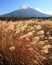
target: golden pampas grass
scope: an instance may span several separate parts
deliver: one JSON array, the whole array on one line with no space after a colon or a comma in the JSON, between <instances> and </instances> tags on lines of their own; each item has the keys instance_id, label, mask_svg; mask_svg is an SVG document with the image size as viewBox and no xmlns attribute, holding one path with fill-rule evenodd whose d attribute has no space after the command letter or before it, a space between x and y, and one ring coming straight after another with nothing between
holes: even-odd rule
<instances>
[{"instance_id":1,"label":"golden pampas grass","mask_svg":"<svg viewBox=\"0 0 52 65\"><path fill-rule=\"evenodd\" d=\"M24 21L26 20L22 21L24 20L20 21L20 19L18 23L17 21L15 22L11 22L13 21L9 22L5 21L0 22L0 65L52 65L52 22L48 21L50 22L38 22L35 20L28 20Z\"/></svg>"}]
</instances>

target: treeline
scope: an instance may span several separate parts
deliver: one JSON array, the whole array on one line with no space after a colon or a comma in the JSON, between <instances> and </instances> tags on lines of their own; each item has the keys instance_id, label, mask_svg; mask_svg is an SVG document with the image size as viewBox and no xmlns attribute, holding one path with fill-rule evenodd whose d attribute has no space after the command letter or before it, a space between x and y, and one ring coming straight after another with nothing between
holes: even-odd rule
<instances>
[{"instance_id":1,"label":"treeline","mask_svg":"<svg viewBox=\"0 0 52 65\"><path fill-rule=\"evenodd\" d=\"M47 19L52 21L52 17L33 17L29 18L25 17L18 17L20 18L14 17L0 17L0 20L5 20L10 21L10 20L14 21L19 20L24 20L35 19L42 20L40 19L44 20L48 20Z\"/></svg>"}]
</instances>

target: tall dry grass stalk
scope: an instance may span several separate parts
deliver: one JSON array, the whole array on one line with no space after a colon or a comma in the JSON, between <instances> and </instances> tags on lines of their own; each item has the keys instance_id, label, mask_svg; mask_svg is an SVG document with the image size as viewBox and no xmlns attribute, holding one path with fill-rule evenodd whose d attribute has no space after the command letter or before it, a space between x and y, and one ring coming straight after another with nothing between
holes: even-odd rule
<instances>
[{"instance_id":1,"label":"tall dry grass stalk","mask_svg":"<svg viewBox=\"0 0 52 65\"><path fill-rule=\"evenodd\" d=\"M52 65L52 22L48 21L47 22L43 21L44 22L38 22L35 20L25 20L23 21L17 21L19 22L15 21L16 22L9 21L11 22L3 21L5 22L1 21L0 24L0 58L1 56L0 61L0 65L3 65L1 64L6 65L47 65L45 64L50 65Z\"/></svg>"}]
</instances>

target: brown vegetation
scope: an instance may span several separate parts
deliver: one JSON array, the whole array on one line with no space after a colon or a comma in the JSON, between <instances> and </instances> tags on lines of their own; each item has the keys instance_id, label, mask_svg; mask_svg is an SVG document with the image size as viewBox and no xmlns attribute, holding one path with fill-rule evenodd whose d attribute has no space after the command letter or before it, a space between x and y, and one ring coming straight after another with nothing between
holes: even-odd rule
<instances>
[{"instance_id":1,"label":"brown vegetation","mask_svg":"<svg viewBox=\"0 0 52 65\"><path fill-rule=\"evenodd\" d=\"M0 65L52 65L52 21L46 20L41 22L37 19L35 20L29 19L31 20L22 20L11 22L13 21L6 22L8 21L0 21Z\"/></svg>"}]
</instances>

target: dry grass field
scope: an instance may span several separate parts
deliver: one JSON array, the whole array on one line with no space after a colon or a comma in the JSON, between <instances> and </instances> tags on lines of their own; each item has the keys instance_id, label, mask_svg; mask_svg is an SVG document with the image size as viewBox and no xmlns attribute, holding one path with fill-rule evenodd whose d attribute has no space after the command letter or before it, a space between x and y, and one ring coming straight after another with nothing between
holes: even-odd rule
<instances>
[{"instance_id":1,"label":"dry grass field","mask_svg":"<svg viewBox=\"0 0 52 65\"><path fill-rule=\"evenodd\" d=\"M30 20L20 20L16 21L18 20L14 21L1 21L0 19L0 65L52 65L52 21L46 20L42 21L44 20L32 19L28 19Z\"/></svg>"}]
</instances>

